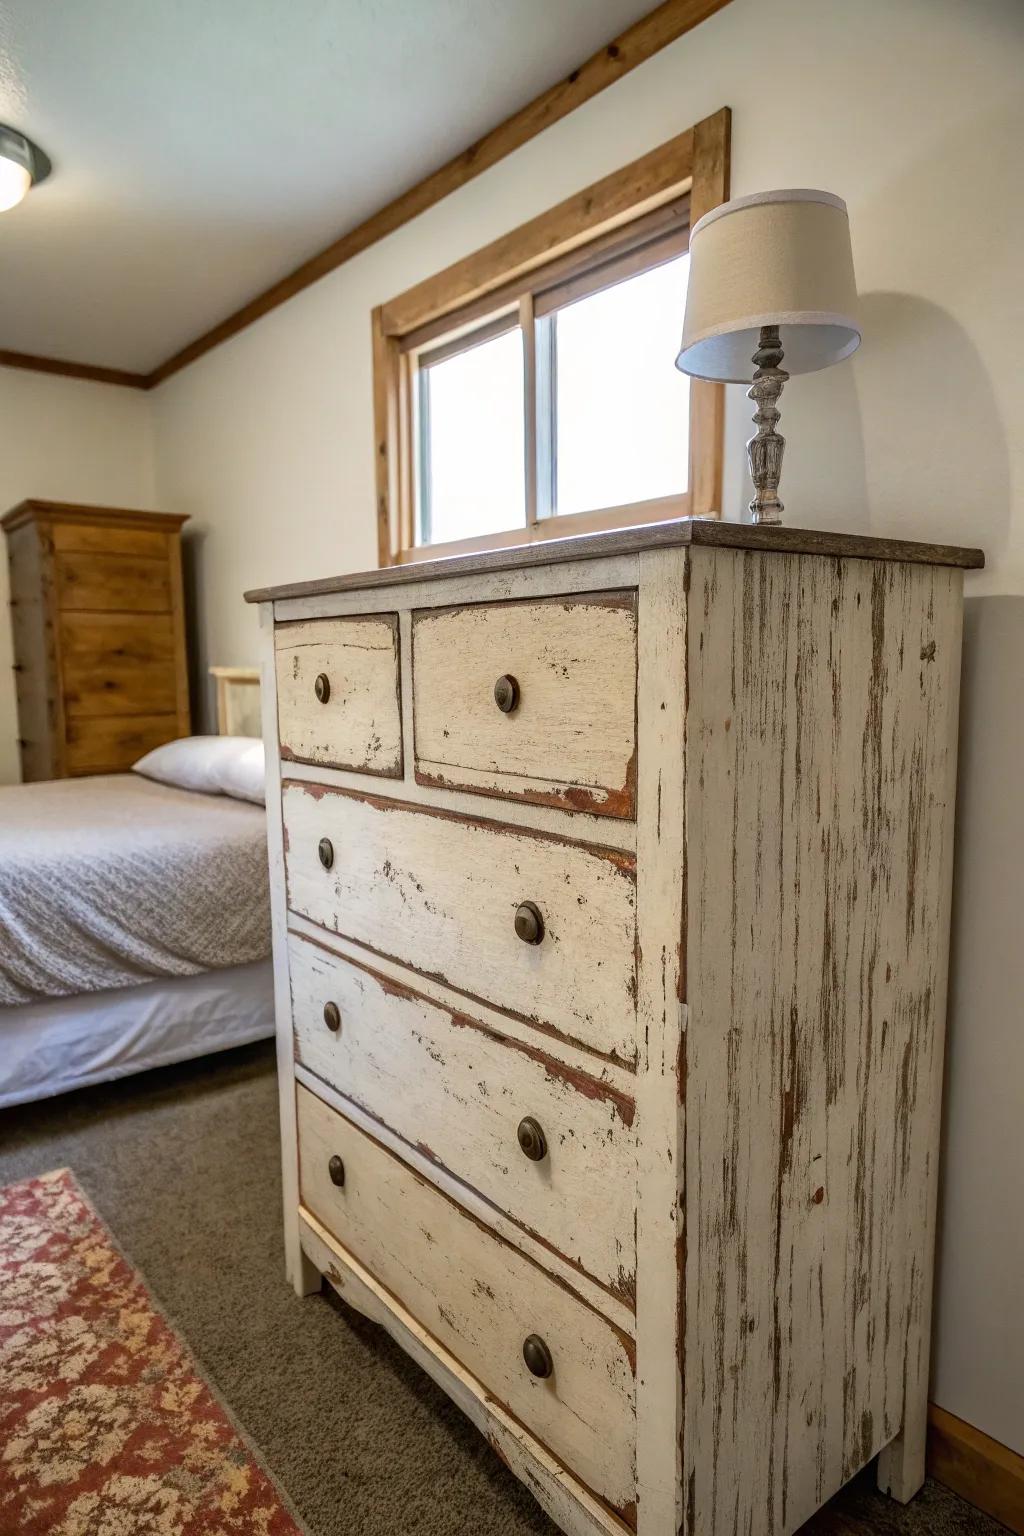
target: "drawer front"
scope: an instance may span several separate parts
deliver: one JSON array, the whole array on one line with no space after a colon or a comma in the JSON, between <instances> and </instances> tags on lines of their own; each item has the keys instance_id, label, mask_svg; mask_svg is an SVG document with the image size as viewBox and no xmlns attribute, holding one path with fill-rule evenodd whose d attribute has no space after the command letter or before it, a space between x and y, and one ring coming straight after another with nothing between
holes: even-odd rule
<instances>
[{"instance_id":1,"label":"drawer front","mask_svg":"<svg viewBox=\"0 0 1024 1536\"><path fill-rule=\"evenodd\" d=\"M508 1245L302 1086L297 1087L301 1202L403 1306L584 1483L618 1511L629 1511L635 1496L634 1371L632 1341L539 1266ZM536 1333L548 1344L554 1369L546 1379L532 1376L523 1359L523 1341ZM328 1171L331 1158L342 1159L344 1183L338 1188Z\"/></svg>"},{"instance_id":2,"label":"drawer front","mask_svg":"<svg viewBox=\"0 0 1024 1536\"><path fill-rule=\"evenodd\" d=\"M288 782L283 793L289 906L309 919L550 1032L631 1065L636 1055L636 883L633 857L614 850L591 848L546 834L317 786ZM517 908L533 902L544 926L540 943L524 942L515 931ZM322 838L333 846L332 866L325 870L318 854Z\"/></svg>"},{"instance_id":3,"label":"drawer front","mask_svg":"<svg viewBox=\"0 0 1024 1536\"><path fill-rule=\"evenodd\" d=\"M67 722L66 733L67 749L66 753L67 771L72 775L108 773L126 771L143 755L154 748L178 737L181 733L176 715L165 715L74 719Z\"/></svg>"},{"instance_id":4,"label":"drawer front","mask_svg":"<svg viewBox=\"0 0 1024 1536\"><path fill-rule=\"evenodd\" d=\"M420 782L629 819L635 818L637 624L636 593L622 592L417 612L413 619L413 675L416 779ZM496 702L495 687L499 678L515 679L514 706L505 712Z\"/></svg>"},{"instance_id":5,"label":"drawer front","mask_svg":"<svg viewBox=\"0 0 1024 1536\"><path fill-rule=\"evenodd\" d=\"M635 1249L636 1167L632 1101L596 1079L568 1069L545 1052L508 1039L294 933L289 946L296 1060L445 1168L631 1306L635 1295ZM543 1145L524 1133L531 1159L519 1144L519 1125L528 1118L541 1127Z\"/></svg>"},{"instance_id":6,"label":"drawer front","mask_svg":"<svg viewBox=\"0 0 1024 1536\"><path fill-rule=\"evenodd\" d=\"M390 777L402 777L403 769L397 614L282 624L276 628L275 637L280 742L282 758Z\"/></svg>"},{"instance_id":7,"label":"drawer front","mask_svg":"<svg viewBox=\"0 0 1024 1536\"><path fill-rule=\"evenodd\" d=\"M173 713L177 710L176 637L171 614L151 615L74 613L60 617L60 644L66 717L81 718L100 715Z\"/></svg>"},{"instance_id":8,"label":"drawer front","mask_svg":"<svg viewBox=\"0 0 1024 1536\"><path fill-rule=\"evenodd\" d=\"M67 611L122 611L138 613L167 612L171 611L170 570L168 558L148 558L83 551L66 551L55 554L60 609Z\"/></svg>"},{"instance_id":9,"label":"drawer front","mask_svg":"<svg viewBox=\"0 0 1024 1536\"><path fill-rule=\"evenodd\" d=\"M58 552L68 551L167 559L179 536L148 528L72 522L54 524L50 533L54 550Z\"/></svg>"}]
</instances>

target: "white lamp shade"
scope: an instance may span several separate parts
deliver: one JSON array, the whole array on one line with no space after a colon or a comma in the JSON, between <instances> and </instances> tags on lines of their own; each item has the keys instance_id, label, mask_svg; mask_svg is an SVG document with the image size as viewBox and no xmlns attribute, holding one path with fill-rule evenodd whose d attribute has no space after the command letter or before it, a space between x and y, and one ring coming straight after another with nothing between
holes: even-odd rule
<instances>
[{"instance_id":1,"label":"white lamp shade","mask_svg":"<svg viewBox=\"0 0 1024 1536\"><path fill-rule=\"evenodd\" d=\"M689 275L682 342L676 366L694 377L731 382L749 382L762 325L778 325L784 356L782 365L789 373L812 372L848 357L861 342L856 317L856 289L846 203L830 193L812 190L769 191L727 202L701 218L691 230Z\"/></svg>"}]
</instances>

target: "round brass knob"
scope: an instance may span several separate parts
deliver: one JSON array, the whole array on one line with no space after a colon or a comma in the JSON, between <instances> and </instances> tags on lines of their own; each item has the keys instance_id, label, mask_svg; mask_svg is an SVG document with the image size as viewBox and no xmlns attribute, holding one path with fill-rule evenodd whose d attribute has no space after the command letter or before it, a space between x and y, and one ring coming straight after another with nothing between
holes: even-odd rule
<instances>
[{"instance_id":1,"label":"round brass knob","mask_svg":"<svg viewBox=\"0 0 1024 1536\"><path fill-rule=\"evenodd\" d=\"M331 1032L336 1032L340 1030L341 1024L341 1019L340 1010L337 1004L333 1001L329 1001L324 1004L323 1011L323 1018L326 1025Z\"/></svg>"},{"instance_id":2,"label":"round brass knob","mask_svg":"<svg viewBox=\"0 0 1024 1536\"><path fill-rule=\"evenodd\" d=\"M329 701L331 689L329 677L324 673L320 673L315 680L314 688L316 697L320 703L325 704Z\"/></svg>"},{"instance_id":3,"label":"round brass knob","mask_svg":"<svg viewBox=\"0 0 1024 1536\"><path fill-rule=\"evenodd\" d=\"M343 1161L341 1157L337 1155L332 1155L329 1161L328 1167L329 1175L333 1184L339 1188L344 1186L345 1182L345 1169Z\"/></svg>"},{"instance_id":4,"label":"round brass knob","mask_svg":"<svg viewBox=\"0 0 1024 1536\"><path fill-rule=\"evenodd\" d=\"M517 680L512 675L504 674L498 678L494 686L494 698L498 708L505 713L510 713L517 707L519 700L519 686Z\"/></svg>"},{"instance_id":5,"label":"round brass knob","mask_svg":"<svg viewBox=\"0 0 1024 1536\"><path fill-rule=\"evenodd\" d=\"M544 936L544 923L539 909L532 901L525 901L516 908L514 920L515 933L523 942L535 945L540 943Z\"/></svg>"},{"instance_id":6,"label":"round brass knob","mask_svg":"<svg viewBox=\"0 0 1024 1536\"><path fill-rule=\"evenodd\" d=\"M517 1136L520 1148L528 1159L537 1162L541 1161L546 1157L548 1149L544 1132L537 1120L532 1117L525 1117L520 1122L517 1129Z\"/></svg>"},{"instance_id":7,"label":"round brass knob","mask_svg":"<svg viewBox=\"0 0 1024 1536\"><path fill-rule=\"evenodd\" d=\"M528 1369L535 1377L544 1378L550 1377L553 1371L553 1361L549 1348L541 1337L535 1334L527 1337L523 1345L523 1356Z\"/></svg>"},{"instance_id":8,"label":"round brass knob","mask_svg":"<svg viewBox=\"0 0 1024 1536\"><path fill-rule=\"evenodd\" d=\"M323 867L328 870L332 867L334 860L334 851L332 842L326 837L320 840L318 846L318 853L319 859Z\"/></svg>"}]
</instances>

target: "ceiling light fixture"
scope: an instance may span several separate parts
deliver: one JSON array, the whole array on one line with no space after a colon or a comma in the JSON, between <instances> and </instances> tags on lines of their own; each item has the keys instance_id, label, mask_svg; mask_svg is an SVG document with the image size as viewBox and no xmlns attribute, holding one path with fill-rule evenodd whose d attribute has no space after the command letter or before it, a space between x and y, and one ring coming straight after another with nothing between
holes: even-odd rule
<instances>
[{"instance_id":1,"label":"ceiling light fixture","mask_svg":"<svg viewBox=\"0 0 1024 1536\"><path fill-rule=\"evenodd\" d=\"M49 175L52 167L49 157L22 133L8 126L0 125L0 212L7 211L20 203L33 185L38 184Z\"/></svg>"}]
</instances>

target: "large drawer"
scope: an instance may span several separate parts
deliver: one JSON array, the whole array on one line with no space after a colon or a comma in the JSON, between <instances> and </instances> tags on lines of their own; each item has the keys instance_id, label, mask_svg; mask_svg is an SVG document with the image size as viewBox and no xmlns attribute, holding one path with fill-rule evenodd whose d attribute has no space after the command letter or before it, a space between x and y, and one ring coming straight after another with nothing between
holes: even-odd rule
<instances>
[{"instance_id":1,"label":"large drawer","mask_svg":"<svg viewBox=\"0 0 1024 1536\"><path fill-rule=\"evenodd\" d=\"M68 773L73 776L127 771L144 754L181 735L177 714L160 715L115 715L107 717L70 718L66 725L66 757Z\"/></svg>"},{"instance_id":2,"label":"large drawer","mask_svg":"<svg viewBox=\"0 0 1024 1536\"><path fill-rule=\"evenodd\" d=\"M545 1052L509 1039L309 940L292 933L289 950L296 1060L484 1197L632 1306L635 1293L636 1164L632 1101L598 1079L569 1069Z\"/></svg>"},{"instance_id":3,"label":"large drawer","mask_svg":"<svg viewBox=\"0 0 1024 1536\"><path fill-rule=\"evenodd\" d=\"M177 711L178 695L176 664L177 648L174 620L170 614L82 613L63 614L60 619L60 650L62 659L65 709L68 718L133 714L173 714Z\"/></svg>"},{"instance_id":4,"label":"large drawer","mask_svg":"<svg viewBox=\"0 0 1024 1536\"><path fill-rule=\"evenodd\" d=\"M539 832L304 783L286 782L283 793L288 899L294 912L552 1033L632 1065L636 1054L636 891L634 858L620 851L587 846ZM533 902L544 926L539 943L525 942L516 933L517 908ZM329 869L322 866L321 851L332 860Z\"/></svg>"},{"instance_id":5,"label":"large drawer","mask_svg":"<svg viewBox=\"0 0 1024 1536\"><path fill-rule=\"evenodd\" d=\"M636 593L629 591L420 611L413 616L413 688L416 779L423 784L463 789L622 818L635 817L637 625ZM512 679L504 684L503 709L495 698L498 679Z\"/></svg>"},{"instance_id":6,"label":"large drawer","mask_svg":"<svg viewBox=\"0 0 1024 1536\"><path fill-rule=\"evenodd\" d=\"M275 631L276 670L281 758L313 763L388 777L401 777L403 771L397 614L387 614L281 624Z\"/></svg>"},{"instance_id":7,"label":"large drawer","mask_svg":"<svg viewBox=\"0 0 1024 1536\"><path fill-rule=\"evenodd\" d=\"M90 611L146 613L168 612L172 609L170 565L166 553L157 558L76 550L58 550L55 559L60 608L64 611Z\"/></svg>"},{"instance_id":8,"label":"large drawer","mask_svg":"<svg viewBox=\"0 0 1024 1536\"><path fill-rule=\"evenodd\" d=\"M635 1364L632 1340L516 1248L510 1247L450 1199L304 1088L297 1086L301 1202L400 1303L591 1490L628 1517L635 1500ZM523 1345L530 1335L540 1336L549 1350L554 1371L545 1378L532 1375L524 1360Z\"/></svg>"}]
</instances>

